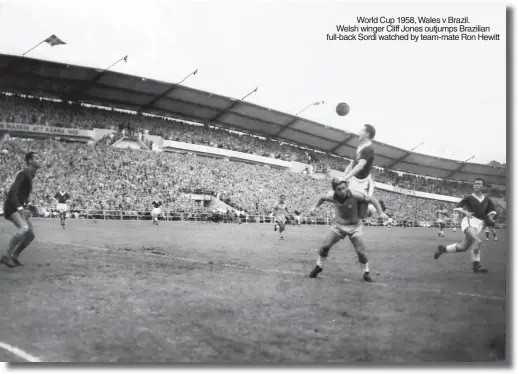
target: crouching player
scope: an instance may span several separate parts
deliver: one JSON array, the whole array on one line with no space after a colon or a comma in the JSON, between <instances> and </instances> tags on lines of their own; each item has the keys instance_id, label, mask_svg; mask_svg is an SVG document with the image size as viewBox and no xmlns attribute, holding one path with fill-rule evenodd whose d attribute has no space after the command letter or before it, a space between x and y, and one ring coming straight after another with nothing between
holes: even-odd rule
<instances>
[{"instance_id":1,"label":"crouching player","mask_svg":"<svg viewBox=\"0 0 518 374\"><path fill-rule=\"evenodd\" d=\"M363 239L363 225L359 216L359 208L361 203L373 204L379 214L384 220L388 219L377 199L366 195L358 191L349 189L346 182L342 180L334 179L332 183L333 190L324 196L319 198L310 211L311 214L321 205L326 202L332 204L335 209L335 216L329 233L322 244L319 250L319 257L315 267L308 276L314 279L323 269L323 265L332 247L341 240L348 236L357 254L359 262L363 272L363 279L367 282L372 282L369 272L368 261L365 252L365 245Z\"/></svg>"},{"instance_id":2,"label":"crouching player","mask_svg":"<svg viewBox=\"0 0 518 374\"><path fill-rule=\"evenodd\" d=\"M16 226L17 231L10 242L5 253L0 260L0 263L10 268L18 267L23 265L18 259L21 253L35 238L33 227L29 219L30 212L23 207L28 201L29 196L32 190L32 181L37 171L40 167L39 158L35 152L28 152L25 156L27 167L18 173L14 182L9 189L4 205L4 216Z\"/></svg>"}]
</instances>

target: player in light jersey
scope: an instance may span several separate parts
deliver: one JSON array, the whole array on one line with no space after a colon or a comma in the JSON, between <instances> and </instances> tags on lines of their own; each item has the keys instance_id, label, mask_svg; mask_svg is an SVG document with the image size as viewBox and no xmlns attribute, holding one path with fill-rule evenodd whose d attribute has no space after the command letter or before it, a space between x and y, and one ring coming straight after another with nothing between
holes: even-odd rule
<instances>
[{"instance_id":1,"label":"player in light jersey","mask_svg":"<svg viewBox=\"0 0 518 374\"><path fill-rule=\"evenodd\" d=\"M332 185L333 190L324 196L319 198L310 211L311 214L321 205L326 202L333 204L335 211L335 216L329 233L319 249L319 256L316 265L309 275L310 278L315 278L323 269L323 265L328 255L331 248L338 242L348 236L356 251L363 274L363 279L367 282L372 282L369 272L368 260L365 254L365 244L363 240L363 225L359 216L359 207L362 202L369 203L374 205L378 213L384 220L388 219L377 199L366 195L358 191L349 189L346 182L334 178Z\"/></svg>"},{"instance_id":2,"label":"player in light jersey","mask_svg":"<svg viewBox=\"0 0 518 374\"><path fill-rule=\"evenodd\" d=\"M284 195L280 195L278 203L275 206L273 210L274 222L275 222L274 231L278 231L276 230L279 229L280 239L283 240L283 236L282 234L285 230L286 214L290 214L287 208L287 204L286 204Z\"/></svg>"},{"instance_id":3,"label":"player in light jersey","mask_svg":"<svg viewBox=\"0 0 518 374\"><path fill-rule=\"evenodd\" d=\"M441 209L437 210L436 213L436 218L437 218L436 222L439 226L439 230L438 235L439 237L443 237L445 236L443 231L446 226L446 222L445 220L449 217L449 213L447 209L446 209L444 205L441 205Z\"/></svg>"},{"instance_id":4,"label":"player in light jersey","mask_svg":"<svg viewBox=\"0 0 518 374\"><path fill-rule=\"evenodd\" d=\"M498 239L495 228L495 221L490 219L486 219L484 222L485 228L486 241L489 241L490 231L490 229L492 233L494 238L494 241L497 241Z\"/></svg>"},{"instance_id":5,"label":"player in light jersey","mask_svg":"<svg viewBox=\"0 0 518 374\"><path fill-rule=\"evenodd\" d=\"M478 236L483 227L486 220L492 221L496 211L493 202L481 192L484 185L484 179L478 178L474 181L473 188L473 194L465 196L458 204L454 211L464 216L461 222L461 229L465 236L462 242L453 244L447 246L439 245L433 257L437 260L442 254L448 253L465 252L471 247L472 268L474 273L488 273L488 269L481 266L480 259L480 250L481 240Z\"/></svg>"},{"instance_id":6,"label":"player in light jersey","mask_svg":"<svg viewBox=\"0 0 518 374\"><path fill-rule=\"evenodd\" d=\"M359 143L355 157L349 165L347 166L343 180L348 182L348 189L359 191L368 196L373 196L375 185L371 176L371 172L375 156L372 140L375 137L376 131L373 125L366 124L359 133ZM373 206L364 202L360 204L360 211L359 213L361 220L373 214L376 210Z\"/></svg>"},{"instance_id":7,"label":"player in light jersey","mask_svg":"<svg viewBox=\"0 0 518 374\"><path fill-rule=\"evenodd\" d=\"M457 213L453 213L452 216L452 231L455 232L457 231L458 220L459 218Z\"/></svg>"},{"instance_id":8,"label":"player in light jersey","mask_svg":"<svg viewBox=\"0 0 518 374\"><path fill-rule=\"evenodd\" d=\"M71 198L69 194L66 192L62 192L65 190L60 186L58 192L54 195L54 199L57 201L56 208L58 210L60 219L60 223L63 229L64 231L65 229L65 224L66 216L68 209L68 202Z\"/></svg>"},{"instance_id":9,"label":"player in light jersey","mask_svg":"<svg viewBox=\"0 0 518 374\"><path fill-rule=\"evenodd\" d=\"M158 218L161 213L161 206L163 205L161 201L153 201L151 205L152 205L151 215L153 223L153 225L157 225L158 227Z\"/></svg>"}]
</instances>

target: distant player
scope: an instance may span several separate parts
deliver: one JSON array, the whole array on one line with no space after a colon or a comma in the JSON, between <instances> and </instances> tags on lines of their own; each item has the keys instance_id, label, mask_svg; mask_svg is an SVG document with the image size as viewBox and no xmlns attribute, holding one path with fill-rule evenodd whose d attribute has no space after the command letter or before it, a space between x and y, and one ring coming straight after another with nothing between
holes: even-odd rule
<instances>
[{"instance_id":1,"label":"distant player","mask_svg":"<svg viewBox=\"0 0 518 374\"><path fill-rule=\"evenodd\" d=\"M457 231L458 219L459 218L457 213L453 213L452 216L452 231L455 232Z\"/></svg>"},{"instance_id":2,"label":"distant player","mask_svg":"<svg viewBox=\"0 0 518 374\"><path fill-rule=\"evenodd\" d=\"M373 196L375 185L371 176L371 172L375 156L372 140L375 136L376 132L375 127L367 123L359 133L359 143L355 157L349 165L347 166L343 180L348 182L348 189L359 191L368 196ZM366 203L360 203L360 218L363 219L373 214L376 210L373 206Z\"/></svg>"},{"instance_id":3,"label":"distant player","mask_svg":"<svg viewBox=\"0 0 518 374\"><path fill-rule=\"evenodd\" d=\"M275 222L274 231L278 231L276 230L279 229L280 239L283 240L283 235L281 234L285 231L286 219L286 215L289 214L285 200L285 195L280 195L278 203L275 206L273 210L274 222Z\"/></svg>"},{"instance_id":4,"label":"distant player","mask_svg":"<svg viewBox=\"0 0 518 374\"><path fill-rule=\"evenodd\" d=\"M4 203L4 217L15 225L17 229L8 246L5 255L0 259L0 263L10 268L23 265L18 258L23 250L34 240L35 236L32 224L29 219L30 213L23 207L27 202L32 189L32 182L35 175L40 166L40 162L38 154L34 152L30 152L25 155L26 168L18 173L15 180L8 191L6 199Z\"/></svg>"},{"instance_id":5,"label":"distant player","mask_svg":"<svg viewBox=\"0 0 518 374\"><path fill-rule=\"evenodd\" d=\"M439 226L439 230L438 235L440 237L444 237L444 231L443 231L446 226L446 220L449 216L449 212L448 211L443 204L440 209L436 211L436 218L437 218L436 222Z\"/></svg>"},{"instance_id":6,"label":"distant player","mask_svg":"<svg viewBox=\"0 0 518 374\"><path fill-rule=\"evenodd\" d=\"M447 246L439 245L433 257L437 260L442 254L446 253L465 252L471 247L471 254L473 266L473 272L478 273L488 273L487 269L482 267L480 260L480 249L481 241L478 236L484 225L485 221L493 221L493 218L496 213L494 205L492 201L481 192L484 185L484 180L478 177L473 184L473 194L465 196L457 205L456 212L464 216L461 222L461 229L465 236L461 243L452 244Z\"/></svg>"},{"instance_id":7,"label":"distant player","mask_svg":"<svg viewBox=\"0 0 518 374\"><path fill-rule=\"evenodd\" d=\"M485 229L486 241L489 241L490 231L490 229L493 235L494 241L497 241L498 239L495 228L495 221L488 218L484 221Z\"/></svg>"},{"instance_id":8,"label":"distant player","mask_svg":"<svg viewBox=\"0 0 518 374\"><path fill-rule=\"evenodd\" d=\"M301 214L298 210L294 210L294 221L295 225L301 225L302 220L301 219Z\"/></svg>"},{"instance_id":9,"label":"distant player","mask_svg":"<svg viewBox=\"0 0 518 374\"><path fill-rule=\"evenodd\" d=\"M333 190L324 196L319 198L310 211L311 214L321 205L326 202L331 203L335 209L335 216L329 233L322 244L319 250L319 256L315 268L310 272L309 277L314 279L323 269L323 265L331 248L338 242L348 236L356 251L363 274L363 279L367 282L372 282L369 272L368 260L365 254L365 245L363 239L363 225L359 216L359 207L361 203L370 203L374 205L379 215L385 220L388 218L382 210L380 203L374 197L368 196L358 191L347 188L347 183L342 180L335 179L331 182Z\"/></svg>"},{"instance_id":10,"label":"distant player","mask_svg":"<svg viewBox=\"0 0 518 374\"><path fill-rule=\"evenodd\" d=\"M68 211L68 201L69 201L71 197L70 196L67 192L63 192L64 188L60 188L60 190L55 194L54 198L57 202L56 208L58 210L62 228L65 229L65 225L66 215Z\"/></svg>"},{"instance_id":11,"label":"distant player","mask_svg":"<svg viewBox=\"0 0 518 374\"><path fill-rule=\"evenodd\" d=\"M161 201L153 201L152 203L151 218L152 216L153 225L157 225L158 227L158 218L162 211L161 207L163 205Z\"/></svg>"}]
</instances>

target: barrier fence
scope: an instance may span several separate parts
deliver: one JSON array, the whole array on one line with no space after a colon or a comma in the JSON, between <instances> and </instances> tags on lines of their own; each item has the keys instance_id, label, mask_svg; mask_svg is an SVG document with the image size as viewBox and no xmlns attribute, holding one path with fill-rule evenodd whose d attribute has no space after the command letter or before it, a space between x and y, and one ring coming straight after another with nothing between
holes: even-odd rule
<instances>
[{"instance_id":1,"label":"barrier fence","mask_svg":"<svg viewBox=\"0 0 518 374\"><path fill-rule=\"evenodd\" d=\"M205 212L190 212L164 211L159 216L160 221L206 222L219 223L247 223L274 224L274 219L272 216L263 214L251 214L238 217L232 214ZM73 219L100 220L149 221L152 219L150 212L130 211L108 210L73 210L67 213L67 217ZM327 211L325 215L306 217L308 216L291 217L287 217L287 224L304 225L330 225L333 219L333 215ZM399 227L438 227L438 223L427 221L402 220L392 223L392 226ZM364 220L364 224L368 226L380 226L387 225L382 219L377 217ZM50 214L37 216L43 218L54 218L58 217L58 212L54 210ZM460 221L454 224L452 221L444 223L447 228L460 227ZM497 222L496 228L506 228L505 223Z\"/></svg>"}]
</instances>

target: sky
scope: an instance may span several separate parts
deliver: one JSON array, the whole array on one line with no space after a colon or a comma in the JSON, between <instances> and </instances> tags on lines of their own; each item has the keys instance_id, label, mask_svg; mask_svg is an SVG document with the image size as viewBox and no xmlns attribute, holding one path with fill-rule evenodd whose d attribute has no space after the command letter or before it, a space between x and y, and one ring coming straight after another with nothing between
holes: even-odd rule
<instances>
[{"instance_id":1,"label":"sky","mask_svg":"<svg viewBox=\"0 0 518 374\"><path fill-rule=\"evenodd\" d=\"M366 122L377 127L376 140L410 150L423 142L416 150L420 153L461 160L475 156L470 162L486 163L492 160L506 163L506 87L505 2L417 2L287 1L226 1L147 0L143 1L79 1L0 1L0 53L20 55L53 33L68 44L54 47L44 44L29 53L28 57L101 68L106 68L125 55L129 56L127 63L119 63L112 70L177 83L197 68L199 72L182 83L187 86L235 98L241 98L258 86L258 91L248 97L247 101L294 115L312 102L325 101L323 105L309 107L301 116L326 125L357 133ZM354 25L358 16L397 16L469 17L471 24L491 27L491 33L500 33L500 41L423 41L419 42L387 41L327 41L325 35L336 33L336 25ZM339 102L347 102L352 110L346 117L339 117L334 110Z\"/></svg>"}]
</instances>

